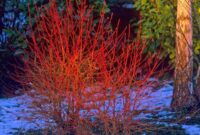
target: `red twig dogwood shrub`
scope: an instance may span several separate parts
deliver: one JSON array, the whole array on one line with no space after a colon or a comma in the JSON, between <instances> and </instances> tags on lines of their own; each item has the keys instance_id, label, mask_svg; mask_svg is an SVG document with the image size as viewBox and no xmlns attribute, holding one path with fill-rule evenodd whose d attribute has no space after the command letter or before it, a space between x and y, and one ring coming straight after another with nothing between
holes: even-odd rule
<instances>
[{"instance_id":1,"label":"red twig dogwood shrub","mask_svg":"<svg viewBox=\"0 0 200 135\"><path fill-rule=\"evenodd\" d=\"M145 43L139 39L132 41L127 40L129 36L128 29L121 33L118 33L118 26L114 31L111 27L111 18L105 17L103 9L96 24L94 21L94 17L92 13L92 9L87 6L85 0L79 3L74 4L71 0L66 0L66 8L60 11L53 0L47 7L37 8L38 11L43 10L43 13L38 15L37 20L31 35L31 41L29 41L29 48L30 56L29 60L24 60L25 67L23 71L25 75L23 76L19 73L15 76L25 88L29 89L28 93L33 99L33 105L36 112L47 120L53 122L52 126L57 126L52 130L58 134L65 134L69 133L80 134L90 134L94 131L98 130L104 134L115 134L120 133L129 134L134 125L133 120L136 111L138 107L138 101L143 97L148 86L150 85L149 78L155 75L155 70L159 63L158 57L154 54L144 53L145 49ZM136 120L135 124L140 123Z\"/></svg>"}]
</instances>

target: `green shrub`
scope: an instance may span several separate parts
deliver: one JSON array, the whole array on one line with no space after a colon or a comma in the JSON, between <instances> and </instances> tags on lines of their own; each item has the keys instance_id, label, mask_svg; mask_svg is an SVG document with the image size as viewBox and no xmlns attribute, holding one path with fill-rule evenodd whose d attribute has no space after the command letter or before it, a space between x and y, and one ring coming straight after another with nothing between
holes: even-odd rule
<instances>
[{"instance_id":1,"label":"green shrub","mask_svg":"<svg viewBox=\"0 0 200 135\"><path fill-rule=\"evenodd\" d=\"M158 47L162 46L162 56L170 58L172 63L174 63L175 59L175 46L176 14L176 0L135 0L135 8L140 11L142 18L143 19L137 23L142 25L142 37L148 40L149 42L149 49L152 51L156 51ZM194 24L193 25L194 36L193 39L194 43L194 47L195 59L199 59L198 56L200 53L200 35L199 37L200 31L200 1L196 0L195 0L193 4L194 8L193 15Z\"/></svg>"}]
</instances>

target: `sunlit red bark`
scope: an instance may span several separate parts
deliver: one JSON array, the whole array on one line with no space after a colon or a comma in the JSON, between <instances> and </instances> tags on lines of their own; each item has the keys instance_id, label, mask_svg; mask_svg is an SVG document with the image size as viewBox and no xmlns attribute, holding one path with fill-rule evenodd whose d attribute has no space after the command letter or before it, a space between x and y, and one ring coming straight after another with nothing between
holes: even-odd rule
<instances>
[{"instance_id":1,"label":"sunlit red bark","mask_svg":"<svg viewBox=\"0 0 200 135\"><path fill-rule=\"evenodd\" d=\"M99 21L95 26L92 14L92 9L87 7L84 0L75 9L70 0L66 0L66 8L59 13L54 0L49 7L45 7L36 24L36 29L33 30L31 36L32 40L29 44L29 49L32 53L29 60L24 60L25 66L25 76L20 76L20 73L16 77L26 88L35 90L30 92L30 96L36 98L39 94L42 98L34 101L33 105L39 108L41 114L48 118L53 120L57 125L61 134L68 132L76 132L90 130L85 126L91 124L95 127L96 124L87 119L95 118L97 123L99 121L103 123L103 127L107 133L116 133L120 130L121 126L124 128L124 133L129 132L133 125L133 117L137 108L137 102L143 95L144 90L152 84L147 80L155 75L155 70L159 64L159 60L156 54L146 53L144 54L145 46L144 42L139 39L134 41L128 41L127 37L127 32L118 33L118 27L113 31L110 24L111 19L105 17L103 10L99 16ZM121 96L123 107L117 112L117 98ZM40 106L49 104L47 108ZM133 100L133 94L136 94ZM81 128L83 130L77 130Z\"/></svg>"}]
</instances>

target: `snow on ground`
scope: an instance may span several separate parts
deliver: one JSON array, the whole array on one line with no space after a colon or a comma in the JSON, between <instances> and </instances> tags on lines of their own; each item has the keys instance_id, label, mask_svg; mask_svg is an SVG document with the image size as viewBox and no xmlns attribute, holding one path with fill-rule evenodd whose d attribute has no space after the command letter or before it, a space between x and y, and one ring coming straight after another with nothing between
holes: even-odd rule
<instances>
[{"instance_id":1,"label":"snow on ground","mask_svg":"<svg viewBox=\"0 0 200 135\"><path fill-rule=\"evenodd\" d=\"M134 8L134 4L131 3L127 3L122 5L123 8L132 9Z\"/></svg>"},{"instance_id":2,"label":"snow on ground","mask_svg":"<svg viewBox=\"0 0 200 135\"><path fill-rule=\"evenodd\" d=\"M41 124L41 121L37 121L36 123L32 123L27 121L23 119L24 117L29 115L31 115L27 113L30 108L28 107L28 103L30 103L29 97L25 95L21 95L23 96L20 96L12 98L6 98L0 99L0 135L12 135L14 131L15 132L20 129L28 130L29 129L39 127L37 126Z\"/></svg>"},{"instance_id":3,"label":"snow on ground","mask_svg":"<svg viewBox=\"0 0 200 135\"><path fill-rule=\"evenodd\" d=\"M200 125L182 125L182 128L185 129L186 134L191 135L200 135Z\"/></svg>"},{"instance_id":4,"label":"snow on ground","mask_svg":"<svg viewBox=\"0 0 200 135\"><path fill-rule=\"evenodd\" d=\"M165 87L163 87L159 89L154 92L150 92L148 97L144 100L140 101L141 102L139 108L140 109L147 109L146 107L148 107L148 111L149 110L162 109L169 108L171 102L171 98L173 93L172 94L173 90L173 87L170 85L166 84Z\"/></svg>"},{"instance_id":5,"label":"snow on ground","mask_svg":"<svg viewBox=\"0 0 200 135\"><path fill-rule=\"evenodd\" d=\"M30 101L31 103L31 99L26 95L21 95L23 96L19 96L12 98L4 98L0 99L0 135L12 135L12 134L20 129L22 129L26 130L35 128L40 127L44 127L44 122L39 119L34 122L36 123L32 123L27 121L22 118L25 116L29 116L32 114L26 113L30 110L29 105ZM151 93L149 93L148 98L143 98L140 102L137 109L145 109L148 105L148 110L160 110L165 109L170 107L171 98L172 96L173 88L171 85L167 84L157 90L156 90ZM200 125L182 125L182 127L188 135L200 135ZM161 115L163 120L171 117L171 112L164 110L165 111L161 111L156 115ZM152 116L152 114L146 114L140 113L136 119L147 118L148 118Z\"/></svg>"}]
</instances>

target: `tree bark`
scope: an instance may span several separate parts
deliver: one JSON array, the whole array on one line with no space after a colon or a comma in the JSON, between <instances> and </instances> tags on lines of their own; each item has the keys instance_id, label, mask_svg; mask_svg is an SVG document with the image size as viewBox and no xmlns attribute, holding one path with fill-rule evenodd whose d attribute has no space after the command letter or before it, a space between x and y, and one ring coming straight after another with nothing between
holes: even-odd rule
<instances>
[{"instance_id":1,"label":"tree bark","mask_svg":"<svg viewBox=\"0 0 200 135\"><path fill-rule=\"evenodd\" d=\"M200 62L197 70L196 79L195 77L196 81L195 79L196 83L195 93L197 97L199 102L200 102Z\"/></svg>"},{"instance_id":2,"label":"tree bark","mask_svg":"<svg viewBox=\"0 0 200 135\"><path fill-rule=\"evenodd\" d=\"M172 104L172 108L176 110L192 107L198 104L197 100L194 95L193 84L192 80L193 70L193 59L192 38L192 4L191 0L178 0L177 3L177 12L176 33L176 57L175 78L175 83L173 97Z\"/></svg>"}]
</instances>

